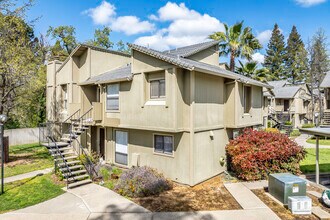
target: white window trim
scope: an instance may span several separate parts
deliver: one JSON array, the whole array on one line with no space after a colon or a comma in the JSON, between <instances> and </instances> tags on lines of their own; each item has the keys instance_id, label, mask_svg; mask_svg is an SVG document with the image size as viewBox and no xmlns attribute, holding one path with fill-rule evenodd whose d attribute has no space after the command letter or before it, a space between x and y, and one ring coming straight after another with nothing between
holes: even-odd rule
<instances>
[{"instance_id":1,"label":"white window trim","mask_svg":"<svg viewBox=\"0 0 330 220\"><path fill-rule=\"evenodd\" d=\"M105 96L105 112L110 113L116 113L120 112L121 107L120 106L120 83L112 83L114 84L109 84L105 86L105 91L106 89ZM107 106L108 98L118 98L118 109L108 109ZM117 84L118 86L118 94L116 94L108 95L108 86L115 85Z\"/></svg>"},{"instance_id":2,"label":"white window trim","mask_svg":"<svg viewBox=\"0 0 330 220\"><path fill-rule=\"evenodd\" d=\"M174 150L174 144L175 142L174 135L159 133L153 133L153 137L152 135L153 141L153 153L154 155L163 156L167 157L174 158L175 151ZM163 153L155 151L155 137L156 135L161 136L168 136L172 137L172 154Z\"/></svg>"},{"instance_id":3,"label":"white window trim","mask_svg":"<svg viewBox=\"0 0 330 220\"><path fill-rule=\"evenodd\" d=\"M166 105L166 101L164 100L148 100L145 104L146 106L150 105L148 106L165 106Z\"/></svg>"}]
</instances>

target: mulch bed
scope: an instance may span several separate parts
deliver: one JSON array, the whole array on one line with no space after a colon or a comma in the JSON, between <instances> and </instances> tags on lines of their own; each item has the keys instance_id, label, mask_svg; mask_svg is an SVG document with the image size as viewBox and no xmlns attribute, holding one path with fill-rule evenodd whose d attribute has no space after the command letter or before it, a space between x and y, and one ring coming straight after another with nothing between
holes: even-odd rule
<instances>
[{"instance_id":1,"label":"mulch bed","mask_svg":"<svg viewBox=\"0 0 330 220\"><path fill-rule=\"evenodd\" d=\"M173 183L173 189L168 191L164 192L157 196L152 196L141 198L133 198L132 200L136 203L142 206L151 211L156 212L165 212L188 211L198 211L225 210L229 210L242 209L240 205L237 202L231 195L224 186L221 178L222 177L218 176L195 186L191 187L175 183Z\"/></svg>"}]
</instances>

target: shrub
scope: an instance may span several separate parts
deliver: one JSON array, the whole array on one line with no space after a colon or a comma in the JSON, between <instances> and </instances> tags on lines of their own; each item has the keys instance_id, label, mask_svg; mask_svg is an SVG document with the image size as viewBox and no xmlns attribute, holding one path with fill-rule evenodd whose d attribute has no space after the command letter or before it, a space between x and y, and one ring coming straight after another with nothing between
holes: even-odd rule
<instances>
[{"instance_id":1,"label":"shrub","mask_svg":"<svg viewBox=\"0 0 330 220\"><path fill-rule=\"evenodd\" d=\"M151 195L156 195L164 191L168 190L172 188L171 182L167 180L164 176L156 171L156 170L149 167L144 166L142 167L134 167L126 171L120 176L119 180L114 189L120 194L125 196L132 197L143 197Z\"/></svg>"},{"instance_id":2,"label":"shrub","mask_svg":"<svg viewBox=\"0 0 330 220\"><path fill-rule=\"evenodd\" d=\"M266 127L265 132L277 133L280 133L280 131L276 128L267 128Z\"/></svg>"},{"instance_id":3,"label":"shrub","mask_svg":"<svg viewBox=\"0 0 330 220\"><path fill-rule=\"evenodd\" d=\"M293 130L290 134L291 137L296 137L301 135L301 134L298 129L293 129Z\"/></svg>"},{"instance_id":4,"label":"shrub","mask_svg":"<svg viewBox=\"0 0 330 220\"><path fill-rule=\"evenodd\" d=\"M303 123L302 128L312 128L316 126L312 123L308 123L310 124L304 124Z\"/></svg>"},{"instance_id":5,"label":"shrub","mask_svg":"<svg viewBox=\"0 0 330 220\"><path fill-rule=\"evenodd\" d=\"M291 140L284 134L261 131L255 131L251 129L245 129L242 134L235 139L230 141L230 142L226 147L227 156L230 169L236 174L238 178L245 180L258 180L267 178L270 173L286 172L290 172L294 174L301 174L299 163L305 156L306 151L295 142Z\"/></svg>"},{"instance_id":6,"label":"shrub","mask_svg":"<svg viewBox=\"0 0 330 220\"><path fill-rule=\"evenodd\" d=\"M292 125L292 122L290 121L285 121L285 125Z\"/></svg>"},{"instance_id":7,"label":"shrub","mask_svg":"<svg viewBox=\"0 0 330 220\"><path fill-rule=\"evenodd\" d=\"M108 169L104 167L102 167L99 171L99 172L103 178L104 182L105 181L109 180L110 176L110 173Z\"/></svg>"}]
</instances>

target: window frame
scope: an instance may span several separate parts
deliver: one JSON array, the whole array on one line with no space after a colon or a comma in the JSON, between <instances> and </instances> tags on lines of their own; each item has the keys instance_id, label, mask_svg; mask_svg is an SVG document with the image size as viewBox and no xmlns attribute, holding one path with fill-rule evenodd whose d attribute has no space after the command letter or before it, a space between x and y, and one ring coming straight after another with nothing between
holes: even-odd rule
<instances>
[{"instance_id":1,"label":"window frame","mask_svg":"<svg viewBox=\"0 0 330 220\"><path fill-rule=\"evenodd\" d=\"M252 87L250 86L243 85L243 113L246 114L250 114L252 107ZM249 90L249 107L247 111L247 100L246 100L247 98L246 93L247 93L245 89L248 88Z\"/></svg>"},{"instance_id":2,"label":"window frame","mask_svg":"<svg viewBox=\"0 0 330 220\"><path fill-rule=\"evenodd\" d=\"M63 106L62 106L64 111L67 111L68 109L68 84L63 84L62 86L61 84L62 98L63 102Z\"/></svg>"},{"instance_id":3,"label":"window frame","mask_svg":"<svg viewBox=\"0 0 330 220\"><path fill-rule=\"evenodd\" d=\"M153 135L153 153L156 155L166 156L169 157L174 157L174 143L175 143L174 139L174 135L165 134L155 133ZM165 136L166 137L171 137L172 141L172 149L171 153L166 153L164 150L164 140L163 141L163 152L158 151L157 152L155 147L156 141L156 136L162 136L163 138L163 140Z\"/></svg>"},{"instance_id":4,"label":"window frame","mask_svg":"<svg viewBox=\"0 0 330 220\"><path fill-rule=\"evenodd\" d=\"M163 78L158 78L150 79L149 82L149 99L152 100L164 100L166 97L166 82L165 77ZM151 86L153 82L158 82L158 96L153 96L152 93L152 86ZM161 93L161 81L165 82L164 83L164 95L160 95Z\"/></svg>"},{"instance_id":5,"label":"window frame","mask_svg":"<svg viewBox=\"0 0 330 220\"><path fill-rule=\"evenodd\" d=\"M120 83L114 83L106 85L106 91L105 100L106 98L105 102L105 106L106 112L119 112L120 108ZM118 108L116 109L108 109L108 100L115 100L117 99L118 101ZM118 93L116 94L110 94L109 96L108 91L108 87L110 87L111 86L117 86L118 88Z\"/></svg>"}]
</instances>

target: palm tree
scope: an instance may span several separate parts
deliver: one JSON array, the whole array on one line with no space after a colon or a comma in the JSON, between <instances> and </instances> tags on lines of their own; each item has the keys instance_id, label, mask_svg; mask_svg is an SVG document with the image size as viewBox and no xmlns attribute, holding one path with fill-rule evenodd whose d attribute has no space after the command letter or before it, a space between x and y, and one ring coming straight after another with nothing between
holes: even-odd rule
<instances>
[{"instance_id":1,"label":"palm tree","mask_svg":"<svg viewBox=\"0 0 330 220\"><path fill-rule=\"evenodd\" d=\"M249 27L245 27L243 30L243 21L237 23L230 27L226 24L224 24L225 32L216 32L208 36L211 39L220 41L219 44L220 56L226 56L230 54L230 70L234 72L235 66L235 58L240 57L245 58L249 61L253 60L252 59L252 54L257 50L262 48L262 46L259 42L257 38L252 34L252 29Z\"/></svg>"},{"instance_id":2,"label":"palm tree","mask_svg":"<svg viewBox=\"0 0 330 220\"><path fill-rule=\"evenodd\" d=\"M265 68L262 68L258 69L258 63L256 62L248 62L244 64L240 61L239 60L240 65L241 66L236 68L236 72L237 72L243 75L251 78L257 80L262 81L266 81L269 77L269 70Z\"/></svg>"}]
</instances>

